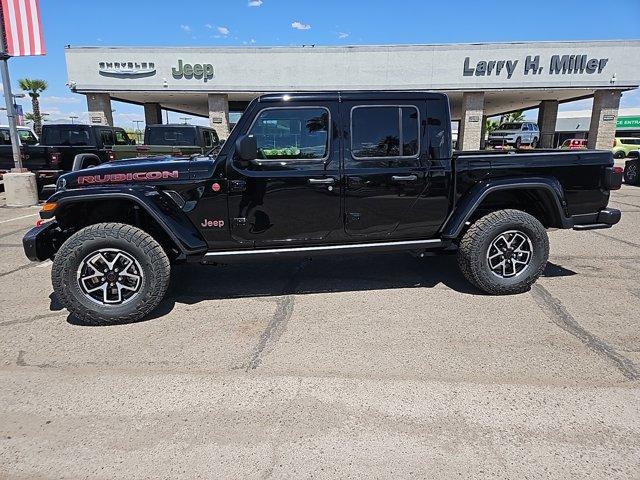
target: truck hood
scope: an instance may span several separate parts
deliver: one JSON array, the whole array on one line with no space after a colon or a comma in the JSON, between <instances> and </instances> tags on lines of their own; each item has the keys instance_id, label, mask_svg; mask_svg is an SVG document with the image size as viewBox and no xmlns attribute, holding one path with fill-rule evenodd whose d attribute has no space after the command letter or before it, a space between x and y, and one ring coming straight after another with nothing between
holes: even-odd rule
<instances>
[{"instance_id":1,"label":"truck hood","mask_svg":"<svg viewBox=\"0 0 640 480\"><path fill-rule=\"evenodd\" d=\"M159 157L155 156L121 160L105 163L98 166L68 173L60 177L59 186L63 183L65 187L75 188L79 187L121 184L160 183L174 182L189 179L189 167L191 160L186 157Z\"/></svg>"}]
</instances>

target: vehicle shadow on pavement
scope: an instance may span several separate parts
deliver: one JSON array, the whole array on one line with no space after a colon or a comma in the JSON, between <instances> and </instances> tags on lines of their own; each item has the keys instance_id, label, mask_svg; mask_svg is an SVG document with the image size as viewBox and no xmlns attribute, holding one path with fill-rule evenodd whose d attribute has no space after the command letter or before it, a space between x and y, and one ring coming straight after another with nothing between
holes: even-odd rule
<instances>
[{"instance_id":1,"label":"vehicle shadow on pavement","mask_svg":"<svg viewBox=\"0 0 640 480\"><path fill-rule=\"evenodd\" d=\"M486 295L467 282L457 268L455 256L451 255L427 257L419 259L407 254L394 254L374 255L370 254L338 257L321 257L305 260L293 259L211 266L192 264L177 265L173 267L170 287L164 300L154 312L142 321L154 320L171 312L177 304L196 304L203 301L271 296L296 295L410 288L432 288L442 285L459 293L471 295ZM549 262L542 276L555 277L574 275L576 273ZM52 292L50 310L59 310L63 308ZM73 325L87 325L70 314L66 320Z\"/></svg>"}]
</instances>

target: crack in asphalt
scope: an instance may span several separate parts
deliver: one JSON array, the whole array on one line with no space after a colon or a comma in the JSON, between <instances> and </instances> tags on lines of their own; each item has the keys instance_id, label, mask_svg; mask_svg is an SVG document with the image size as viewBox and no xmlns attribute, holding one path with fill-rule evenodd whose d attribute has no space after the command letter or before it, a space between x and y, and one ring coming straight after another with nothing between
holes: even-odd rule
<instances>
[{"instance_id":1,"label":"crack in asphalt","mask_svg":"<svg viewBox=\"0 0 640 480\"><path fill-rule=\"evenodd\" d=\"M26 264L9 271L8 272L0 273L0 278L25 269L37 266L40 263L35 262L31 262L31 263Z\"/></svg>"},{"instance_id":2,"label":"crack in asphalt","mask_svg":"<svg viewBox=\"0 0 640 480\"><path fill-rule=\"evenodd\" d=\"M55 312L53 313L36 315L25 319L20 319L12 320L4 322L0 322L0 328L3 327L8 326L25 323L30 323L42 319L55 317L60 316L64 316L68 314L67 312Z\"/></svg>"},{"instance_id":3,"label":"crack in asphalt","mask_svg":"<svg viewBox=\"0 0 640 480\"><path fill-rule=\"evenodd\" d=\"M638 248L640 248L640 244L635 243L620 239L610 235L607 235L603 233L595 231L591 232L599 236L619 242L624 244Z\"/></svg>"},{"instance_id":4,"label":"crack in asphalt","mask_svg":"<svg viewBox=\"0 0 640 480\"><path fill-rule=\"evenodd\" d=\"M22 228L1 234L0 235L0 239L17 234L18 233L24 232L25 234L28 229L29 228Z\"/></svg>"},{"instance_id":5,"label":"crack in asphalt","mask_svg":"<svg viewBox=\"0 0 640 480\"><path fill-rule=\"evenodd\" d=\"M245 369L247 372L255 369L261 364L263 354L274 346L282 335L293 312L295 299L294 295L299 279L299 275L309 262L304 260L297 268L284 285L282 293L283 297L276 300L276 309L269 323L261 335L255 350Z\"/></svg>"},{"instance_id":6,"label":"crack in asphalt","mask_svg":"<svg viewBox=\"0 0 640 480\"><path fill-rule=\"evenodd\" d=\"M567 310L560 300L555 297L541 285L536 284L532 287L531 292L536 302L541 309L546 312L550 319L558 326L575 337L588 347L592 351L606 358L613 363L623 376L630 380L640 380L640 370L631 360L622 355L611 346L581 326Z\"/></svg>"}]
</instances>

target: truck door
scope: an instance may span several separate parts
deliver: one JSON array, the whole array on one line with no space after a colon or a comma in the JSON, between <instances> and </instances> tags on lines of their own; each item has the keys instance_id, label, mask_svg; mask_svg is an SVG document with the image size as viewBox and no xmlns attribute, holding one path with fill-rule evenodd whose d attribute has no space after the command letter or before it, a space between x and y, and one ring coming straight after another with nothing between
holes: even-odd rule
<instances>
[{"instance_id":1,"label":"truck door","mask_svg":"<svg viewBox=\"0 0 640 480\"><path fill-rule=\"evenodd\" d=\"M313 242L320 243L331 238L334 233L341 233L339 173L339 139L334 125L338 116L337 108L333 102L309 103L298 102L289 106L261 104L252 122L245 133L256 138L258 149L258 159L246 164L239 163L232 158L228 161L227 172L229 187L228 202L232 236L236 241L257 246L284 245Z\"/></svg>"},{"instance_id":2,"label":"truck door","mask_svg":"<svg viewBox=\"0 0 640 480\"><path fill-rule=\"evenodd\" d=\"M343 171L345 190L345 231L348 236L375 239L428 238L434 234L447 211L446 188L442 188L439 178L433 186L431 164L428 158L426 100L369 105L365 102L349 101L341 104L346 137L343 143Z\"/></svg>"}]
</instances>

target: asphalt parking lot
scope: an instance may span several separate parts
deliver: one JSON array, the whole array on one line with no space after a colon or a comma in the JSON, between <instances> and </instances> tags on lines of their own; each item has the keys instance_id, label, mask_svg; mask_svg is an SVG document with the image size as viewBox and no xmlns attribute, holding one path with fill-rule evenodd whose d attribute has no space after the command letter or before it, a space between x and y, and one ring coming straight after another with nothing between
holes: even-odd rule
<instances>
[{"instance_id":1,"label":"asphalt parking lot","mask_svg":"<svg viewBox=\"0 0 640 480\"><path fill-rule=\"evenodd\" d=\"M610 230L584 232L552 231L549 268L529 293L505 297L488 297L471 288L457 271L454 256L420 259L397 254L217 267L183 266L174 269L170 294L153 317L137 324L108 327L85 327L61 309L52 294L49 263L29 263L22 253L21 236L35 222L37 209L0 209L0 478L321 478L325 477L448 478L640 478L640 188L625 186L612 197L611 205L623 211L622 223Z\"/></svg>"}]
</instances>

